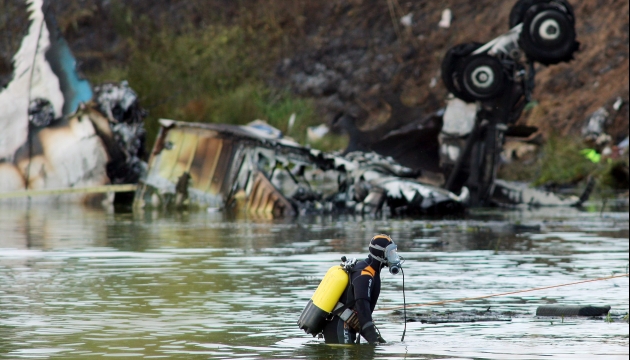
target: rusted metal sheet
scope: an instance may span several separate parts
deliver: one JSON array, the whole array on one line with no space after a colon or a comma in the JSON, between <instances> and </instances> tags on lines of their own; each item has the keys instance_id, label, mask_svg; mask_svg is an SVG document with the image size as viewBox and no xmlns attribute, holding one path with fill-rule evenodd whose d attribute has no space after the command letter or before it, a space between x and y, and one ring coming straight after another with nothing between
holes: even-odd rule
<instances>
[{"instance_id":1,"label":"rusted metal sheet","mask_svg":"<svg viewBox=\"0 0 630 360\"><path fill-rule=\"evenodd\" d=\"M252 189L248 197L247 206L247 211L251 213L260 214L270 214L276 217L296 215L292 205L274 186L261 172L257 172L253 177L253 181Z\"/></svg>"}]
</instances>

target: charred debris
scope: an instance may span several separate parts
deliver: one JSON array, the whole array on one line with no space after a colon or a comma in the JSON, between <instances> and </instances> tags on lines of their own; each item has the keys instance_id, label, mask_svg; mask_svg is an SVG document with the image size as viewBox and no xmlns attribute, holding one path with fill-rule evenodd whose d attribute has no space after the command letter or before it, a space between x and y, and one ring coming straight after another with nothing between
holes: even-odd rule
<instances>
[{"instance_id":1,"label":"charred debris","mask_svg":"<svg viewBox=\"0 0 630 360\"><path fill-rule=\"evenodd\" d=\"M144 149L146 136L143 124L145 113L139 106L136 93L125 82L105 84L92 88L88 81L80 77L75 67L76 62L65 40L60 34L52 15L44 10L44 0L27 0L30 25L13 59L14 69L11 80L5 88L0 90L0 181L0 197L20 201L19 197L33 201L61 201L61 193L69 189L88 189L81 193L68 196L64 194L64 200L83 202L101 202L107 192L101 187L116 184L136 184L146 167ZM49 196L30 197L35 193Z\"/></svg>"},{"instance_id":2,"label":"charred debris","mask_svg":"<svg viewBox=\"0 0 630 360\"><path fill-rule=\"evenodd\" d=\"M392 214L448 214L462 212L467 199L435 186L422 183L416 179L418 173L376 153L351 152L345 155L330 154L304 147L290 140L279 137L275 129L257 124L246 126L215 124L200 124L161 120L161 130L152 153L146 178L141 182L133 205L139 207L179 207L185 204L222 209L243 209L251 213L278 216L287 216L322 213L380 214L384 212Z\"/></svg>"}]
</instances>

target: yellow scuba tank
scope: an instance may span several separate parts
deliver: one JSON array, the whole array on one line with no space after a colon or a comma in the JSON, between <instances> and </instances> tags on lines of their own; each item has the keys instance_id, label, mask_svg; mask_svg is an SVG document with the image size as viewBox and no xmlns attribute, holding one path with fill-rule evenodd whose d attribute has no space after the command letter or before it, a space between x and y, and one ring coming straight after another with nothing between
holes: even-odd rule
<instances>
[{"instance_id":1,"label":"yellow scuba tank","mask_svg":"<svg viewBox=\"0 0 630 360\"><path fill-rule=\"evenodd\" d=\"M349 277L348 273L343 266L334 266L329 269L311 298L304 309L298 321L298 326L306 332L314 336L321 332L324 328L326 319L333 310L341 297L349 282Z\"/></svg>"}]
</instances>

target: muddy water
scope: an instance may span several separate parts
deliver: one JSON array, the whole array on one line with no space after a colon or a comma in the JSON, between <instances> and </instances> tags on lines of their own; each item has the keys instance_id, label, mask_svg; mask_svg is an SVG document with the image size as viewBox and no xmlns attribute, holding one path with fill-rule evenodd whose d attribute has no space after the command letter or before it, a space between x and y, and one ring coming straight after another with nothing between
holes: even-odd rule
<instances>
[{"instance_id":1,"label":"muddy water","mask_svg":"<svg viewBox=\"0 0 630 360\"><path fill-rule=\"evenodd\" d=\"M495 314L512 316L512 321L431 324L418 321L408 322L403 342L404 320L399 311L385 309L403 305L403 277L384 274L381 297L374 318L388 344L377 346L329 346L297 329L296 320L327 269L338 263L341 255L364 257L367 241L374 233L391 233L406 259L404 285L407 305L493 294L609 276L627 271L629 253L628 210L580 211L574 209L525 211L477 210L460 219L379 219L319 217L277 221L228 217L220 213L159 214L118 213L75 206L27 207L0 207L0 358L49 358L80 359L101 357L215 359L300 359L438 358L465 359L629 358L629 327L626 321L607 322L603 319L543 319L534 317L537 306L546 304L611 305L613 315L623 316L629 310L628 277L438 306L407 308L408 319L417 320L428 313L492 310Z\"/></svg>"}]
</instances>

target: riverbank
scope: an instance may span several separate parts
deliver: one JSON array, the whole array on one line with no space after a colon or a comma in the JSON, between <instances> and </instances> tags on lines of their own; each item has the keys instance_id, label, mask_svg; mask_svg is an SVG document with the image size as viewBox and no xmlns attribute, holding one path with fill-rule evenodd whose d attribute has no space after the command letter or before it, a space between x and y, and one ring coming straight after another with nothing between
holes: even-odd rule
<instances>
[{"instance_id":1,"label":"riverbank","mask_svg":"<svg viewBox=\"0 0 630 360\"><path fill-rule=\"evenodd\" d=\"M452 1L447 3L419 2L403 3L393 0L337 0L324 3L310 0L296 0L288 7L284 1L207 2L195 0L185 3L130 1L67 0L52 2L46 8L55 14L59 26L78 62L79 68L93 84L127 79L148 112L145 124L149 149L157 134L159 117L186 121L243 124L256 119L263 119L300 143L327 150L343 150L348 144L348 138L332 125L340 114L352 114L354 127L364 132L367 141L373 141L388 130L399 128L445 107L446 89L440 80L439 65L446 51L455 44L473 41L487 41L507 31L509 12L514 3ZM540 128L535 160L510 158L501 171L503 177L544 186L579 186L590 175L599 177L601 188L623 191L628 188L627 181L609 180L613 166L606 162L589 164L580 151L593 147L581 142L583 129L592 113L603 107L609 115L601 130L610 136L610 145L619 144L628 134L628 2L583 0L570 2L575 8L577 36L582 45L573 62L538 68L533 102L527 106L518 123ZM6 2L6 16L0 19L0 31L9 35L0 46L0 84L10 81L11 59L28 24L22 0ZM308 128L323 124L331 128L321 140L308 140ZM438 26L447 7L453 16L448 27ZM621 170L628 168L627 155L621 161Z\"/></svg>"}]
</instances>

